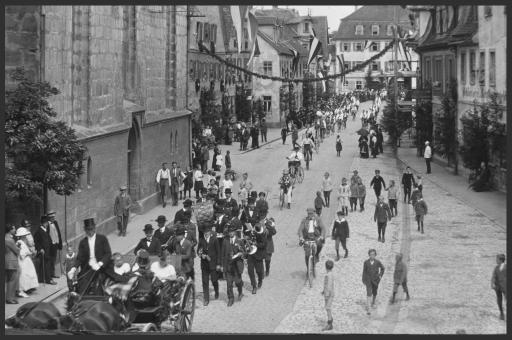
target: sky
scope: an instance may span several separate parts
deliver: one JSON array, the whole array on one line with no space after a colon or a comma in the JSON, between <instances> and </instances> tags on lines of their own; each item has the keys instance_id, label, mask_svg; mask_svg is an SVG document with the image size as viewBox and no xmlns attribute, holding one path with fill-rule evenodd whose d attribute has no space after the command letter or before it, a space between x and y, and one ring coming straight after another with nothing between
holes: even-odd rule
<instances>
[{"instance_id":1,"label":"sky","mask_svg":"<svg viewBox=\"0 0 512 340\"><path fill-rule=\"evenodd\" d=\"M354 12L356 6L278 6L285 8L296 8L301 15L308 15L308 9L312 10L311 11L311 16L327 16L328 22L329 32L335 31L339 28L340 19ZM258 8L270 8L273 6L255 6Z\"/></svg>"}]
</instances>

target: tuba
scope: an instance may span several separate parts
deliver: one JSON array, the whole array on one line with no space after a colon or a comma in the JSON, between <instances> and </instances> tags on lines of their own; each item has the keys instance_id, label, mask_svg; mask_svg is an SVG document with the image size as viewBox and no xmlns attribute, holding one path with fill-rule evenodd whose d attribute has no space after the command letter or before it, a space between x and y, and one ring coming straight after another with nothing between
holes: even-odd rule
<instances>
[{"instance_id":1,"label":"tuba","mask_svg":"<svg viewBox=\"0 0 512 340\"><path fill-rule=\"evenodd\" d=\"M256 239L255 231L254 230L250 232L248 236L245 236L243 240L243 244L246 254L251 255L252 255L257 252Z\"/></svg>"}]
</instances>

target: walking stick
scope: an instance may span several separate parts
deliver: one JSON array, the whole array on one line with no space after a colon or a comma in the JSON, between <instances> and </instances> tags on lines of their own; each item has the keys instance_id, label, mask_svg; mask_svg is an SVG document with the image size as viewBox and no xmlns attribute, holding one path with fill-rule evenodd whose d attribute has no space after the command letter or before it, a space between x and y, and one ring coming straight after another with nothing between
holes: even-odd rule
<instances>
[{"instance_id":1,"label":"walking stick","mask_svg":"<svg viewBox=\"0 0 512 340\"><path fill-rule=\"evenodd\" d=\"M59 258L60 272L60 276L58 277L62 276L63 270L63 268L61 258L61 250L58 250Z\"/></svg>"},{"instance_id":2,"label":"walking stick","mask_svg":"<svg viewBox=\"0 0 512 340\"><path fill-rule=\"evenodd\" d=\"M47 285L46 284L46 277L45 268L44 253L41 253L42 257L41 261L42 263L42 270L43 286Z\"/></svg>"}]
</instances>

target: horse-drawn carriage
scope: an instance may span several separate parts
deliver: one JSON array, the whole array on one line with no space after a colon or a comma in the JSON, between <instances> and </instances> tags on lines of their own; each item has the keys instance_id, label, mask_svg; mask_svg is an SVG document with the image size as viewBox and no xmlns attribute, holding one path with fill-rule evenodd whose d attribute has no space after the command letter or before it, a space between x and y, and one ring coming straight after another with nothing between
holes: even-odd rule
<instances>
[{"instance_id":1,"label":"horse-drawn carriage","mask_svg":"<svg viewBox=\"0 0 512 340\"><path fill-rule=\"evenodd\" d=\"M120 332L149 332L153 331L187 333L191 331L195 307L195 290L193 280L179 276L176 280L163 282L157 281L154 297L150 299L136 300L137 294L132 294L140 285L139 277L134 276L126 283L109 283L108 279L101 282L102 294L91 295L72 292L68 293L67 312L62 316L52 303L43 302L26 304L20 307L15 317L6 320L6 325L14 329L6 329L6 333L17 334L20 328L25 329L50 329L56 332L94 332L94 334ZM135 263L135 255L130 262Z\"/></svg>"}]
</instances>

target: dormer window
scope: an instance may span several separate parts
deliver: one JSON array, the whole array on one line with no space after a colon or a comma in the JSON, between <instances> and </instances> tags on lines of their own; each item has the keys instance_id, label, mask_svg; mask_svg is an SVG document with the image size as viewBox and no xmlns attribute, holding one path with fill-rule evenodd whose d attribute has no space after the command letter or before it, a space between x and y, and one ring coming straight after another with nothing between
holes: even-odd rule
<instances>
[{"instance_id":1,"label":"dormer window","mask_svg":"<svg viewBox=\"0 0 512 340\"><path fill-rule=\"evenodd\" d=\"M389 36L393 35L393 25L391 24L387 26L387 35Z\"/></svg>"},{"instance_id":2,"label":"dormer window","mask_svg":"<svg viewBox=\"0 0 512 340\"><path fill-rule=\"evenodd\" d=\"M355 35L363 35L364 33L363 25L356 25Z\"/></svg>"},{"instance_id":3,"label":"dormer window","mask_svg":"<svg viewBox=\"0 0 512 340\"><path fill-rule=\"evenodd\" d=\"M372 36L380 35L379 34L379 26L377 25L372 25Z\"/></svg>"},{"instance_id":4,"label":"dormer window","mask_svg":"<svg viewBox=\"0 0 512 340\"><path fill-rule=\"evenodd\" d=\"M310 31L309 23L307 22L305 22L304 25L304 29L303 33L309 33Z\"/></svg>"}]
</instances>

